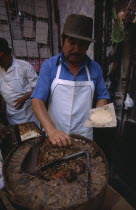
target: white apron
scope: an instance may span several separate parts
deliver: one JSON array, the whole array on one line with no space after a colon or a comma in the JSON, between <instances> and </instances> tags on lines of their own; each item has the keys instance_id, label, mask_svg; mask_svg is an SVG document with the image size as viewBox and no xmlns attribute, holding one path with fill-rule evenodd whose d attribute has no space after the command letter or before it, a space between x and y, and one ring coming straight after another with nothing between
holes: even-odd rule
<instances>
[{"instance_id":1,"label":"white apron","mask_svg":"<svg viewBox=\"0 0 136 210\"><path fill-rule=\"evenodd\" d=\"M72 81L59 79L60 74L61 70L61 61L58 67L56 77L53 81L51 87L51 93L49 106L49 110L48 110L50 117L54 124L56 128L68 134L76 134L84 136L90 139L93 139L93 128L83 127L83 125L88 118L89 114L89 110L93 107L92 106L94 91L94 86L93 81L91 81L90 75L87 66L85 67L86 69L87 74L88 78L88 81Z\"/></svg>"},{"instance_id":2,"label":"white apron","mask_svg":"<svg viewBox=\"0 0 136 210\"><path fill-rule=\"evenodd\" d=\"M6 73L3 79L2 78L1 87L1 93L3 97L6 102L7 112L7 117L10 125L15 124L19 124L29 122L34 122L39 126L40 126L39 122L35 115L31 105L31 99L28 99L25 103L23 107L21 109L17 110L14 108L15 103L14 101L20 97L21 97L27 93L29 91L26 91L22 80L24 78L20 78L19 73L18 75L18 70L15 68L13 71L14 74L13 77L12 77L7 74Z\"/></svg>"}]
</instances>

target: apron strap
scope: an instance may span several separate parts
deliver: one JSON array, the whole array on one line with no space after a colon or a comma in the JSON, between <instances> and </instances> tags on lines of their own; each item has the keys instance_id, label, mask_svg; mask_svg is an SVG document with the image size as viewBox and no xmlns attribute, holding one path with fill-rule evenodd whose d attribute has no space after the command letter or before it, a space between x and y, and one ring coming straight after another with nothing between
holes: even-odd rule
<instances>
[{"instance_id":1,"label":"apron strap","mask_svg":"<svg viewBox=\"0 0 136 210\"><path fill-rule=\"evenodd\" d=\"M87 68L87 64L85 67L86 69L88 80L89 81L91 81L91 79L88 67Z\"/></svg>"},{"instance_id":2,"label":"apron strap","mask_svg":"<svg viewBox=\"0 0 136 210\"><path fill-rule=\"evenodd\" d=\"M56 75L56 79L59 79L60 74L61 70L61 66L62 66L61 62L61 58L59 64ZM87 64L85 67L86 69L88 80L89 81L91 81L91 79L88 67L87 68Z\"/></svg>"},{"instance_id":3,"label":"apron strap","mask_svg":"<svg viewBox=\"0 0 136 210\"><path fill-rule=\"evenodd\" d=\"M60 74L61 70L61 65L62 67L61 61L61 59L59 63L59 64L56 75L56 79L59 79Z\"/></svg>"}]
</instances>

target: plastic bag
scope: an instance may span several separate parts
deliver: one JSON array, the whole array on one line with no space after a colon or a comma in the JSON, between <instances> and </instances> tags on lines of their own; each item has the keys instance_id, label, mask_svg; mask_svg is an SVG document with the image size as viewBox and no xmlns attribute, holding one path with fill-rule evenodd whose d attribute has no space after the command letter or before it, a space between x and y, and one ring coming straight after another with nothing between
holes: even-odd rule
<instances>
[{"instance_id":1,"label":"plastic bag","mask_svg":"<svg viewBox=\"0 0 136 210\"><path fill-rule=\"evenodd\" d=\"M134 101L132 100L133 99L129 97L131 96L127 93L126 99L124 103L125 105L124 109L125 107L126 111L128 108L132 108L134 105Z\"/></svg>"}]
</instances>

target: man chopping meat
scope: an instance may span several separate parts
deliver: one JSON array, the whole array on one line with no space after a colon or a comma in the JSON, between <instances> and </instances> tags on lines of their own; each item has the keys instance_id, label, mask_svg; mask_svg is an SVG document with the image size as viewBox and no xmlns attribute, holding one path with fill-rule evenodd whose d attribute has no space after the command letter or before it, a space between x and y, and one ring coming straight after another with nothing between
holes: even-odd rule
<instances>
[{"instance_id":1,"label":"man chopping meat","mask_svg":"<svg viewBox=\"0 0 136 210\"><path fill-rule=\"evenodd\" d=\"M32 95L32 105L35 112L41 124L45 130L52 144L60 146L65 146L72 143L69 134L73 133L84 136L90 139L93 139L93 129L89 127L83 127L84 122L86 121L89 115L89 112L92 107L93 100L95 91L97 99L96 107L100 107L107 104L107 99L110 98L103 78L102 71L98 63L90 59L86 54L86 52L90 44L95 41L92 38L93 21L92 18L83 15L73 14L67 17L67 19L64 25L62 36L62 52L44 62L41 68L39 78L36 86ZM47 111L45 105L46 101L49 96L49 106Z\"/></svg>"}]
</instances>

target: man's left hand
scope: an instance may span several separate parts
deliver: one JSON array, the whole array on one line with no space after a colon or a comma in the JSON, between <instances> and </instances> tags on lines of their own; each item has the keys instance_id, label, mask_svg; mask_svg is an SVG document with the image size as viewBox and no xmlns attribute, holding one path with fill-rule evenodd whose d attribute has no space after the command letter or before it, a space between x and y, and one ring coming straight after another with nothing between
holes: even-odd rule
<instances>
[{"instance_id":1,"label":"man's left hand","mask_svg":"<svg viewBox=\"0 0 136 210\"><path fill-rule=\"evenodd\" d=\"M107 104L108 102L108 100L106 99L101 99L99 100L98 100L96 104L96 108L101 107Z\"/></svg>"},{"instance_id":2,"label":"man's left hand","mask_svg":"<svg viewBox=\"0 0 136 210\"><path fill-rule=\"evenodd\" d=\"M26 98L27 97L23 96L19 98L14 101L15 103L14 108L17 110L22 108L23 107L26 100Z\"/></svg>"}]
</instances>

